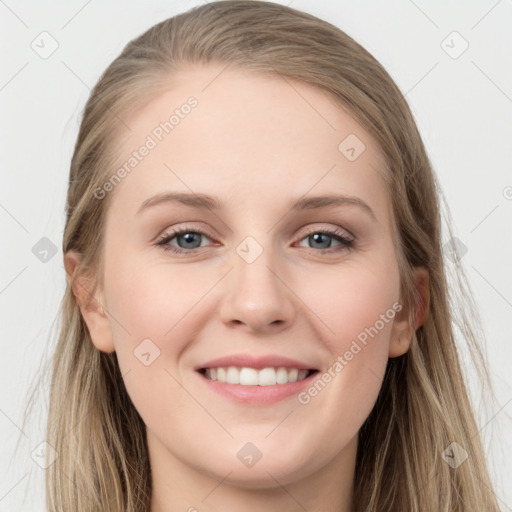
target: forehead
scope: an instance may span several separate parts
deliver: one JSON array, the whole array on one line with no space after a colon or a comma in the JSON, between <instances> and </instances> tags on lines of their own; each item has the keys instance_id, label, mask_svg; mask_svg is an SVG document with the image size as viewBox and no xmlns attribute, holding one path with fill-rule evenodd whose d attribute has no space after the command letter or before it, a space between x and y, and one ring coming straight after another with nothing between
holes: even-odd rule
<instances>
[{"instance_id":1,"label":"forehead","mask_svg":"<svg viewBox=\"0 0 512 512\"><path fill-rule=\"evenodd\" d=\"M296 198L308 193L344 192L358 195L382 212L389 210L389 200L382 175L385 171L385 162L375 142L356 120L325 91L311 85L287 79L278 75L264 75L242 70L211 65L184 68L170 77L168 89L153 98L127 120L131 131L119 138L116 169L124 167L123 179L115 187L111 208L122 215L132 215L144 200L157 193L170 190L212 193L233 205L258 207L263 200L276 204L290 197Z\"/></svg>"}]
</instances>

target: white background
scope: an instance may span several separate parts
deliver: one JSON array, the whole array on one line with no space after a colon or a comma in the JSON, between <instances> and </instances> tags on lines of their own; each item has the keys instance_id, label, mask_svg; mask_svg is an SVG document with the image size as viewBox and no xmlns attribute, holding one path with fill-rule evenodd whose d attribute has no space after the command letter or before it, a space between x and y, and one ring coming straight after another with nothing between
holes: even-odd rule
<instances>
[{"instance_id":1,"label":"white background","mask_svg":"<svg viewBox=\"0 0 512 512\"><path fill-rule=\"evenodd\" d=\"M43 470L32 459L30 454L43 439L45 426L46 390L42 387L33 418L28 425L21 424L29 387L42 370L41 363L50 356L57 331L51 331L65 284L61 249L68 168L81 114L90 90L104 70L128 41L161 20L204 2L200 1L49 1L45 2L4 0L0 2L1 37L0 104L2 109L0 214L3 254L0 270L1 351L0 371L0 511L43 511ZM512 443L511 439L512 383L510 368L512 357L512 277L509 270L512 260L512 4L511 0L459 2L394 0L389 2L369 1L294 0L289 6L312 13L340 27L370 51L383 64L403 92L412 108L451 211L456 234L468 250L462 259L482 317L490 368L497 396L496 404L478 419L502 510L512 510ZM58 49L45 60L30 47L45 30L58 42ZM57 253L44 264L31 250L42 237L48 237L57 248ZM470 44L466 51L456 58L452 57L464 44L450 33L456 31Z\"/></svg>"}]
</instances>

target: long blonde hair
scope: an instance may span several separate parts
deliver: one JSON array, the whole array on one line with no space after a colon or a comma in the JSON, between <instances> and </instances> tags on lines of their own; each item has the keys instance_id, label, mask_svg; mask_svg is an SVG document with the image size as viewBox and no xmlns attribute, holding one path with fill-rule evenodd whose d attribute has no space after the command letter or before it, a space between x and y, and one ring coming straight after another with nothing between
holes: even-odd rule
<instances>
[{"instance_id":1,"label":"long blonde hair","mask_svg":"<svg viewBox=\"0 0 512 512\"><path fill-rule=\"evenodd\" d=\"M218 63L316 85L328 93L373 135L387 162L386 176L392 201L400 267L403 304L411 311L417 299L412 278L412 266L428 268L430 297L425 324L415 332L409 352L400 357L390 359L377 403L360 430L352 508L353 512L498 511L474 415L459 361L453 325L459 326L483 381L489 385L483 352L468 320L476 316L463 271L457 261L453 264L459 292L449 291L441 241L441 192L408 104L395 83L373 56L340 29L309 14L268 2L245 0L212 2L161 22L129 43L102 75L87 101L71 163L62 251L76 250L83 259L73 278L82 272L91 276L91 283L101 284L104 222L110 196L99 202L93 192L103 184L116 156L113 147L129 116L161 90L182 65ZM126 392L115 353L106 354L95 349L68 281L60 312L60 334L53 358L47 440L59 455L45 473L48 512L149 512L151 501L151 476L144 424ZM443 454L454 441L468 454L468 459L456 468L446 463Z\"/></svg>"}]
</instances>

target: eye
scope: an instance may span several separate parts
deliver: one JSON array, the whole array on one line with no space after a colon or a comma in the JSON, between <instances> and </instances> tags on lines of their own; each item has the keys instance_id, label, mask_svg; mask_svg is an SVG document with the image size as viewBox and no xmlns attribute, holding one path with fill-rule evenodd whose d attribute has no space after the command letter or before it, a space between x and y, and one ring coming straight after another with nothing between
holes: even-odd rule
<instances>
[{"instance_id":1,"label":"eye","mask_svg":"<svg viewBox=\"0 0 512 512\"><path fill-rule=\"evenodd\" d=\"M206 233L196 228L184 228L173 231L164 235L157 244L167 251L171 251L178 254L180 253L189 252L202 246L201 243L201 237L207 237ZM176 238L177 246L169 243Z\"/></svg>"},{"instance_id":2,"label":"eye","mask_svg":"<svg viewBox=\"0 0 512 512\"><path fill-rule=\"evenodd\" d=\"M353 246L354 239L350 237L345 233L338 229L318 229L310 232L300 241L309 239L310 243L307 247L319 249L321 252L325 251L330 252L334 251L334 252L342 250L349 249ZM338 245L333 247L332 244L333 239L337 241Z\"/></svg>"},{"instance_id":3,"label":"eye","mask_svg":"<svg viewBox=\"0 0 512 512\"><path fill-rule=\"evenodd\" d=\"M201 244L204 238L210 240L206 233L200 229L184 227L184 228L164 234L156 245L160 246L166 251L171 251L176 254L190 253L208 244ZM311 239L308 248L318 249L318 252L336 252L350 249L353 245L354 239L350 237L344 232L338 229L317 229L308 233L301 240ZM333 240L338 243L334 247L332 244ZM170 243L175 240L176 244Z\"/></svg>"}]
</instances>

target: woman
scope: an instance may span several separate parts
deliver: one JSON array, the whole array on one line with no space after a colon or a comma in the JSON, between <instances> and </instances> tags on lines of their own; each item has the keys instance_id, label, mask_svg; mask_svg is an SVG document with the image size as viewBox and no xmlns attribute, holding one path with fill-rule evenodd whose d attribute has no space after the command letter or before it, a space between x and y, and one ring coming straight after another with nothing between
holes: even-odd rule
<instances>
[{"instance_id":1,"label":"woman","mask_svg":"<svg viewBox=\"0 0 512 512\"><path fill-rule=\"evenodd\" d=\"M410 110L392 79L370 54L338 28L300 11L261 1L213 2L162 22L128 44L101 77L87 102L71 165L63 248L69 283L63 303L62 330L54 359L47 441L59 455L46 472L49 511L300 510L347 511L498 511L455 347L441 245L437 183ZM468 340L479 355L470 330Z\"/></svg>"}]
</instances>

